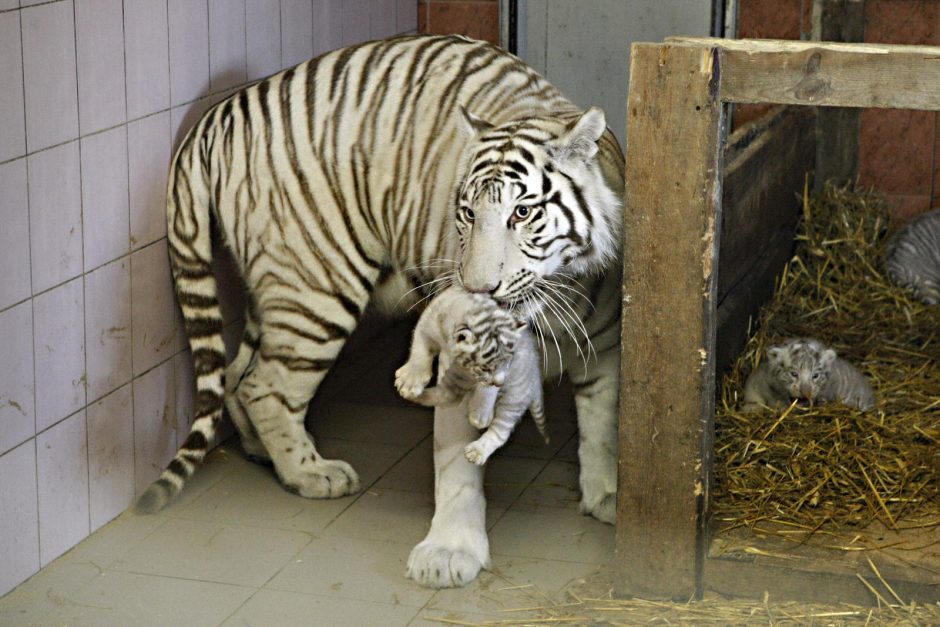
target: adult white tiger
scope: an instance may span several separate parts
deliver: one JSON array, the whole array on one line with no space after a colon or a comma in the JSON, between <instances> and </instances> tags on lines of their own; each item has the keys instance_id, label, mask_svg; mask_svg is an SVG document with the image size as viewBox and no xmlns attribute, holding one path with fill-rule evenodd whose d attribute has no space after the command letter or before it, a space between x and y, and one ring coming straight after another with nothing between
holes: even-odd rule
<instances>
[{"instance_id":1,"label":"adult white tiger","mask_svg":"<svg viewBox=\"0 0 940 627\"><path fill-rule=\"evenodd\" d=\"M372 42L332 52L253 84L212 108L190 132L173 158L168 189L168 237L173 275L198 376L193 429L170 465L138 501L137 511L157 511L176 495L202 459L222 415L223 401L249 454L271 460L284 487L306 497L339 497L359 490L358 476L346 462L321 458L303 424L307 405L372 297L404 289L439 279L460 281L470 291L487 292L507 306L518 306L560 338L547 353L549 375L568 362L575 388L580 434L582 510L610 523L614 519L616 415L619 362L619 260L623 157L598 108L583 113L517 58L490 45L460 37L415 37ZM409 575L424 585L442 587L468 583L489 560L481 470L464 459L463 447L477 437L460 406L435 410L436 509L430 532L409 558ZM245 336L235 360L223 372L224 350L210 238L213 222L233 252L250 294ZM583 364L575 357L582 348L562 331L577 328L591 339L597 357ZM561 296L584 287L594 303Z\"/></svg>"}]
</instances>

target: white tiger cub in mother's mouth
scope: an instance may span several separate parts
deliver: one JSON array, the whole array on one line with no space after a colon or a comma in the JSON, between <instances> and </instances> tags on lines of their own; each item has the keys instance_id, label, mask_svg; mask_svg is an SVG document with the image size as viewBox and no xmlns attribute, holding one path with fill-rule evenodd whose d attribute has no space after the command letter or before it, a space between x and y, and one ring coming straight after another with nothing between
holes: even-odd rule
<instances>
[{"instance_id":1,"label":"white tiger cub in mother's mouth","mask_svg":"<svg viewBox=\"0 0 940 627\"><path fill-rule=\"evenodd\" d=\"M550 440L546 428L539 358L533 337L526 324L487 296L469 293L452 285L435 297L423 313L415 329L408 361L396 371L396 388L405 398L426 406L444 406L459 403L469 392L468 419L474 427L488 429L482 436L465 447L464 455L472 464L483 465L495 450L505 444L513 430L528 409L547 444ZM436 387L424 388L431 379L433 359L438 353L441 357L439 367L443 373Z\"/></svg>"},{"instance_id":2,"label":"white tiger cub in mother's mouth","mask_svg":"<svg viewBox=\"0 0 940 627\"><path fill-rule=\"evenodd\" d=\"M837 402L866 411L875 405L875 395L865 376L849 362L838 357L834 349L827 347L817 340L806 338L792 338L779 345L769 347L766 352L766 359L750 374L745 384L743 410L750 411L762 406L777 407L790 404L794 400L813 402Z\"/></svg>"}]
</instances>

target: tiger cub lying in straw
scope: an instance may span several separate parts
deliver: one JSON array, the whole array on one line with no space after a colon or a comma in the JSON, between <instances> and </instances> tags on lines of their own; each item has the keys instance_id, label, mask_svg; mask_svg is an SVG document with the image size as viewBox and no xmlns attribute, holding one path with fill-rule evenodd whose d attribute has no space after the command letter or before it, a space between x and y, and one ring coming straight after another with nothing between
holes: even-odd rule
<instances>
[{"instance_id":1,"label":"tiger cub lying in straw","mask_svg":"<svg viewBox=\"0 0 940 627\"><path fill-rule=\"evenodd\" d=\"M940 303L940 209L935 209L914 218L893 235L886 245L885 254L885 267L887 275L894 284L912 289L920 300L929 305Z\"/></svg>"},{"instance_id":2,"label":"tiger cub lying in straw","mask_svg":"<svg viewBox=\"0 0 940 627\"><path fill-rule=\"evenodd\" d=\"M534 340L526 324L487 296L469 293L453 285L433 299L416 326L408 361L396 371L396 387L403 397L426 406L443 406L457 404L469 392L468 419L477 428L489 428L482 436L465 447L464 455L472 464L483 465L495 450L504 444L528 408L545 442L549 442L545 421L539 359ZM432 375L432 364L435 354L440 354L442 375L436 387L424 389Z\"/></svg>"},{"instance_id":3,"label":"tiger cub lying in straw","mask_svg":"<svg viewBox=\"0 0 940 627\"><path fill-rule=\"evenodd\" d=\"M745 384L743 409L752 410L762 406L776 407L789 404L794 400L813 402L825 402L834 401L863 410L870 410L875 404L874 392L863 374L848 362L838 357L835 351L814 339L792 338L782 344L769 347L766 352L767 360L762 362L750 375Z\"/></svg>"}]
</instances>

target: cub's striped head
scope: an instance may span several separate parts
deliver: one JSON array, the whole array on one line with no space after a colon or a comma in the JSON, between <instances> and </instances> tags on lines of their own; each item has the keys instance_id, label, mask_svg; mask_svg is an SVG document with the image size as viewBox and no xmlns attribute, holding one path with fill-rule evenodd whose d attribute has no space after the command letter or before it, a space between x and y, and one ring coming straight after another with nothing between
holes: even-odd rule
<instances>
[{"instance_id":1,"label":"cub's striped head","mask_svg":"<svg viewBox=\"0 0 940 627\"><path fill-rule=\"evenodd\" d=\"M505 368L511 360L519 336L527 326L525 322L488 299L469 311L462 321L454 329L450 350L453 360L469 372L477 382L489 385L502 385L506 374Z\"/></svg>"},{"instance_id":2,"label":"cub's striped head","mask_svg":"<svg viewBox=\"0 0 940 627\"><path fill-rule=\"evenodd\" d=\"M621 199L605 183L597 159L598 141L607 129L603 111L593 107L579 116L525 118L495 127L463 109L464 129L469 139L464 175L457 190L455 223L460 247L459 280L468 291L489 294L506 307L525 302L527 308L539 307L538 298L530 298L540 280L559 272L578 276L604 265L618 250Z\"/></svg>"}]
</instances>

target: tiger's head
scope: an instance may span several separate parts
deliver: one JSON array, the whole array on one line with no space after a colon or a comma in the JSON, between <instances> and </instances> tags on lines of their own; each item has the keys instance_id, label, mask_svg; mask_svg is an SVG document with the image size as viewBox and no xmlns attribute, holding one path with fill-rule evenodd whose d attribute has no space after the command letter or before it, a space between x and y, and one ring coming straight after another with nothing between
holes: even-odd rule
<instances>
[{"instance_id":1,"label":"tiger's head","mask_svg":"<svg viewBox=\"0 0 940 627\"><path fill-rule=\"evenodd\" d=\"M495 126L462 109L465 133L469 139L463 176L457 190L455 223L459 245L458 280L469 292L488 294L508 308L526 300L539 280L562 271L575 276L603 267L619 251L621 197L605 183L598 157L598 143L607 128L603 110L593 107L573 120L548 117L527 118Z\"/></svg>"}]
</instances>

